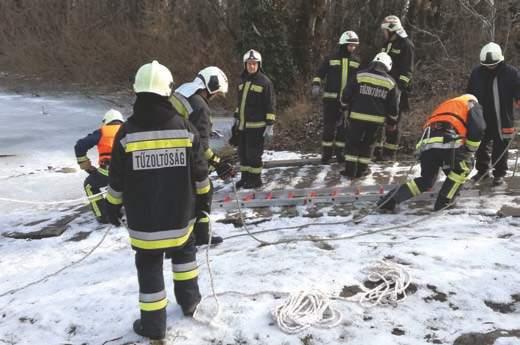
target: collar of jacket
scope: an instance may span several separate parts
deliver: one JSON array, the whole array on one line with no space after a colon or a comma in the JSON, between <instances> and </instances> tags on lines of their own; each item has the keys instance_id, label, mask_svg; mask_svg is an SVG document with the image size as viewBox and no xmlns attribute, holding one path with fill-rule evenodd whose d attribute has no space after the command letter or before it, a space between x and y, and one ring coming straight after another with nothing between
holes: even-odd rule
<instances>
[{"instance_id":1,"label":"collar of jacket","mask_svg":"<svg viewBox=\"0 0 520 345\"><path fill-rule=\"evenodd\" d=\"M255 74L249 74L246 69L244 69L241 75L242 79L245 80L254 80L258 78L262 73L262 71L260 67Z\"/></svg>"},{"instance_id":2,"label":"collar of jacket","mask_svg":"<svg viewBox=\"0 0 520 345\"><path fill-rule=\"evenodd\" d=\"M176 114L174 111L172 106L167 97L163 97L152 93L138 93L133 108L133 114L127 121L132 122L142 128L147 129L156 127L168 121Z\"/></svg>"}]
</instances>

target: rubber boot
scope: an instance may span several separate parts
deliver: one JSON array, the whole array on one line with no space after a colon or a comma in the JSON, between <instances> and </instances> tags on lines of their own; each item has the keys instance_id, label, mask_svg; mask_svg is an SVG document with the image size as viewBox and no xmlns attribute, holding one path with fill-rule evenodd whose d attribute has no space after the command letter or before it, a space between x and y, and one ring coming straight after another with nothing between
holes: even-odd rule
<instances>
[{"instance_id":1,"label":"rubber boot","mask_svg":"<svg viewBox=\"0 0 520 345\"><path fill-rule=\"evenodd\" d=\"M249 172L247 172L243 171L242 173L241 171L241 178L235 185L236 189L238 189L243 188L248 181L249 179Z\"/></svg>"},{"instance_id":2,"label":"rubber boot","mask_svg":"<svg viewBox=\"0 0 520 345\"><path fill-rule=\"evenodd\" d=\"M209 223L205 222L197 222L194 227L194 233L196 241L195 242L196 246L207 245L209 242ZM217 245L223 242L223 238L214 234L213 235L211 239L211 245Z\"/></svg>"},{"instance_id":3,"label":"rubber boot","mask_svg":"<svg viewBox=\"0 0 520 345\"><path fill-rule=\"evenodd\" d=\"M330 164L330 161L332 157L333 149L332 147L328 146L323 146L322 148L322 152L321 163L324 164Z\"/></svg>"},{"instance_id":4,"label":"rubber boot","mask_svg":"<svg viewBox=\"0 0 520 345\"><path fill-rule=\"evenodd\" d=\"M249 178L244 187L245 188L247 188L252 189L261 187L263 184L261 177L261 174L251 174L250 172L249 177Z\"/></svg>"}]
</instances>

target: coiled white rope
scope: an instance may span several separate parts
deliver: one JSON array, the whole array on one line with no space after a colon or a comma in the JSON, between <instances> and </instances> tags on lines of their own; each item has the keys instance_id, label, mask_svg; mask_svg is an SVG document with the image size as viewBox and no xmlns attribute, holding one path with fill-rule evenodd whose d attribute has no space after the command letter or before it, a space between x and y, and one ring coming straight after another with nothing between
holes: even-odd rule
<instances>
[{"instance_id":1,"label":"coiled white rope","mask_svg":"<svg viewBox=\"0 0 520 345\"><path fill-rule=\"evenodd\" d=\"M406 291L411 282L411 275L402 265L382 260L364 269L367 274L367 280L378 285L371 289L364 287L361 283L361 288L364 290L359 302L363 307L371 307L389 304L394 305L398 302L405 300L407 296Z\"/></svg>"},{"instance_id":2,"label":"coiled white rope","mask_svg":"<svg viewBox=\"0 0 520 345\"><path fill-rule=\"evenodd\" d=\"M35 205L50 205L69 204L77 203L85 201L89 201L94 198L99 196L103 196L107 193L106 192L102 192L88 196L82 197L77 199L73 199L57 201L37 201L23 200L7 198L0 197L0 201L18 203L28 204Z\"/></svg>"},{"instance_id":3,"label":"coiled white rope","mask_svg":"<svg viewBox=\"0 0 520 345\"><path fill-rule=\"evenodd\" d=\"M276 321L279 328L284 332L288 334L295 334L311 327L323 328L327 329L335 327L341 322L342 318L341 312L331 306L329 296L318 290L312 290L310 291L300 291L290 295L288 299L276 307L272 313Z\"/></svg>"}]
</instances>

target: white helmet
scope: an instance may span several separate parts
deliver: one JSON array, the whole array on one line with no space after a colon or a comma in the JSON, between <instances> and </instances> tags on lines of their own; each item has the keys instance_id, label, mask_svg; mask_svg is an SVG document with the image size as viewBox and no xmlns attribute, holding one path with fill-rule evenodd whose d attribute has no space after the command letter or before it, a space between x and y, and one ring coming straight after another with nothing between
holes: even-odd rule
<instances>
[{"instance_id":1,"label":"white helmet","mask_svg":"<svg viewBox=\"0 0 520 345\"><path fill-rule=\"evenodd\" d=\"M396 32L403 29L400 19L396 16L394 15L390 15L386 17L385 17L381 25L381 29L385 29L390 31L392 32Z\"/></svg>"},{"instance_id":2,"label":"white helmet","mask_svg":"<svg viewBox=\"0 0 520 345\"><path fill-rule=\"evenodd\" d=\"M133 88L136 93L145 92L154 93L161 96L170 96L172 91L173 83L173 77L169 69L155 60L153 62L144 65L140 67L136 74Z\"/></svg>"},{"instance_id":3,"label":"white helmet","mask_svg":"<svg viewBox=\"0 0 520 345\"><path fill-rule=\"evenodd\" d=\"M204 83L208 92L211 94L214 94L220 92L224 94L228 93L228 81L227 77L223 71L219 68L214 66L210 66L205 68L200 71L197 77L201 79Z\"/></svg>"},{"instance_id":4,"label":"white helmet","mask_svg":"<svg viewBox=\"0 0 520 345\"><path fill-rule=\"evenodd\" d=\"M480 59L481 65L486 66L493 66L503 61L504 58L501 47L497 43L491 42L484 46L481 50L480 55Z\"/></svg>"},{"instance_id":5,"label":"white helmet","mask_svg":"<svg viewBox=\"0 0 520 345\"><path fill-rule=\"evenodd\" d=\"M107 124L113 121L119 121L124 122L124 119L122 114L118 111L114 109L111 109L105 113L103 120L103 124Z\"/></svg>"},{"instance_id":6,"label":"white helmet","mask_svg":"<svg viewBox=\"0 0 520 345\"><path fill-rule=\"evenodd\" d=\"M476 96L472 94L464 94L461 96L460 97L468 101L468 102L470 101L474 101L472 102L478 103L478 100Z\"/></svg>"},{"instance_id":7,"label":"white helmet","mask_svg":"<svg viewBox=\"0 0 520 345\"><path fill-rule=\"evenodd\" d=\"M350 44L354 44L358 45L359 43L359 38L357 34L353 31L345 31L340 37L339 41L339 45Z\"/></svg>"},{"instance_id":8,"label":"white helmet","mask_svg":"<svg viewBox=\"0 0 520 345\"><path fill-rule=\"evenodd\" d=\"M257 51L253 49L251 49L245 53L243 57L243 62L244 64L249 60L257 61L261 66L262 61L262 57L260 53Z\"/></svg>"},{"instance_id":9,"label":"white helmet","mask_svg":"<svg viewBox=\"0 0 520 345\"><path fill-rule=\"evenodd\" d=\"M390 56L386 53L385 52L381 52L377 54L372 61L373 62L378 62L383 64L388 72L392 69L392 60Z\"/></svg>"}]
</instances>

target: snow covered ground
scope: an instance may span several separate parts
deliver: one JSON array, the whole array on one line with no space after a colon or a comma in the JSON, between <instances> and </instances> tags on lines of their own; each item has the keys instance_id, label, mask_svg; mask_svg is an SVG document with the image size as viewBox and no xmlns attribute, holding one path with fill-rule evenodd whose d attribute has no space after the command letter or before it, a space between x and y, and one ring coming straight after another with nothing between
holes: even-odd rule
<instances>
[{"instance_id":1,"label":"snow covered ground","mask_svg":"<svg viewBox=\"0 0 520 345\"><path fill-rule=\"evenodd\" d=\"M215 289L219 293L220 313L212 326L182 316L174 300L170 266L166 261L164 268L170 301L168 308L168 344L286 345L291 344L455 344L520 345L520 219L496 216L496 211L505 204L518 207L519 197L502 195L465 201L452 210L407 227L341 241L296 242L287 244L263 246L248 236L231 238L209 251ZM111 229L100 246L84 261L38 284L0 298L0 344L146 344L145 340L132 332L131 324L138 316L138 288L132 253L125 228ZM76 170L73 148L75 141L98 126L103 113L110 107L105 103L79 97L40 97L0 94L0 156L0 193L0 197L43 202L82 198L84 173ZM340 325L331 329L310 328L297 335L286 335L278 329L270 313L282 300L269 293L250 295L268 291L279 293L318 289L334 296L343 295L368 279L363 269L375 261L383 259L402 265L411 275L414 287L406 299L394 306L361 307L354 296L351 301L333 300L332 305L344 315ZM43 277L83 257L102 239L108 228L95 223L90 213L79 213L61 236L37 240L20 240L0 236L0 295ZM297 230L275 231L258 235L264 242L309 236L330 238L363 233L391 225L404 224L424 216L419 210L406 208L400 215L371 215L358 225L316 225ZM35 231L72 212L71 205L54 206L25 204L0 201L0 234ZM272 212L262 223L248 227L253 231L314 223L340 222L349 219L344 216L334 216L331 205L322 209L320 218L311 218L303 205L289 218L281 212ZM293 188L309 175L313 175L313 186L326 186L329 175L337 173L337 167L292 169L289 180L284 180L284 168L268 171L272 178L265 188ZM219 222L231 216L223 211L213 213L213 230L224 237L246 233L243 229ZM199 253L201 293L206 296L212 294L204 249ZM391 167L375 167L374 172L401 176L408 168L396 165ZM210 318L214 310L213 300L207 299L201 307L199 318ZM300 157L295 153L266 153L266 159L292 159ZM253 210L246 210L246 222L253 222L260 214ZM375 183L369 177L364 184Z\"/></svg>"}]
</instances>

